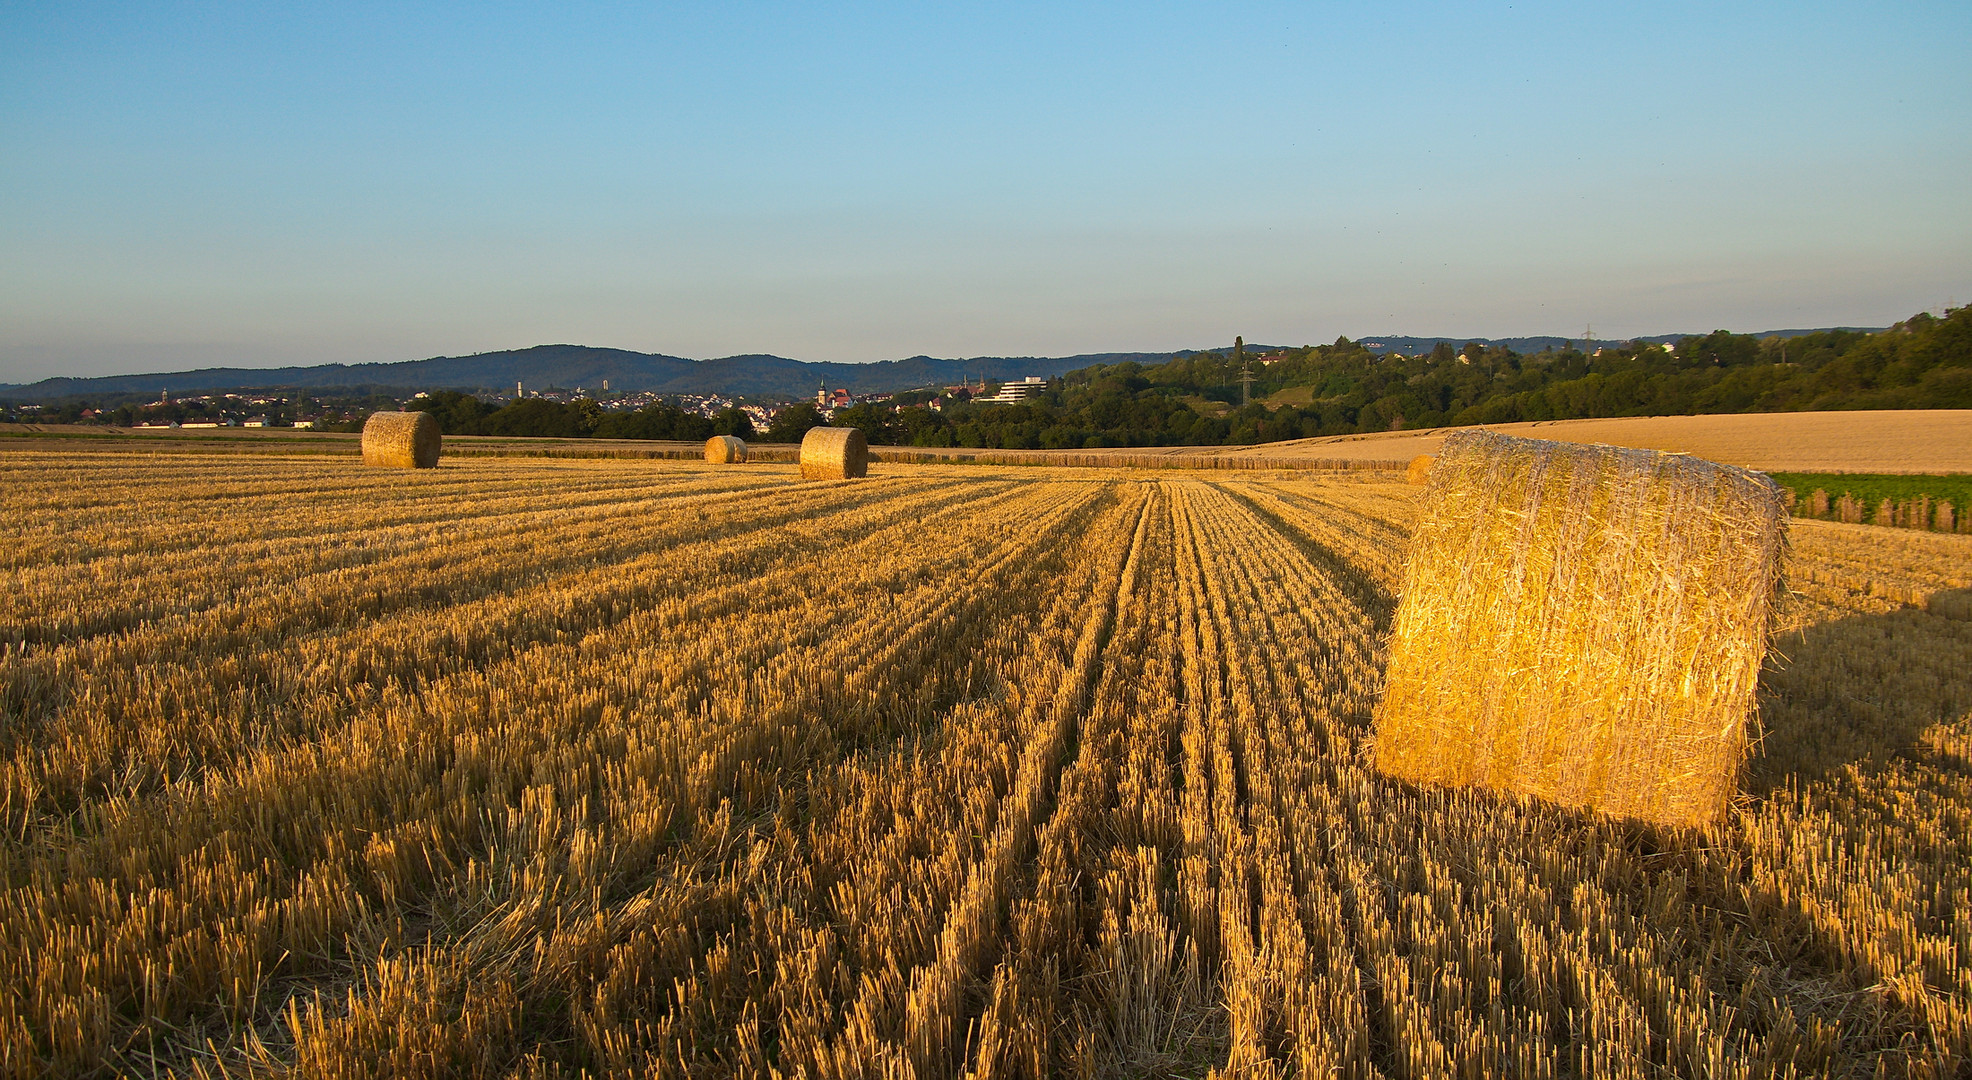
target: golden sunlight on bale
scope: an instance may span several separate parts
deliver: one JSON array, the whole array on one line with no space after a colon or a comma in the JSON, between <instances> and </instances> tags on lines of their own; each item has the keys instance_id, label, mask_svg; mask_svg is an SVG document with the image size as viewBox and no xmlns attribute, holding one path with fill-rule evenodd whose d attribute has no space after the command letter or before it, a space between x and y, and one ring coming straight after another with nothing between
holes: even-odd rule
<instances>
[{"instance_id":1,"label":"golden sunlight on bale","mask_svg":"<svg viewBox=\"0 0 1972 1080\"><path fill-rule=\"evenodd\" d=\"M816 427L807 432L801 445L800 468L803 479L845 479L866 476L869 455L865 435L860 429L850 428Z\"/></svg>"},{"instance_id":2,"label":"golden sunlight on bale","mask_svg":"<svg viewBox=\"0 0 1972 1080\"><path fill-rule=\"evenodd\" d=\"M1391 641L1386 690L1377 713L1376 764L1389 774L1421 783L1480 786L1666 825L1700 826L1719 818L1736 791L1785 548L1784 494L1763 475L1682 455L1465 432L1448 437L1432 466L1405 572Z\"/></svg>"},{"instance_id":3,"label":"golden sunlight on bale","mask_svg":"<svg viewBox=\"0 0 1972 1080\"><path fill-rule=\"evenodd\" d=\"M747 445L741 438L729 435L716 435L707 440L704 451L704 459L707 463L722 464L746 463L748 450Z\"/></svg>"},{"instance_id":4,"label":"golden sunlight on bale","mask_svg":"<svg viewBox=\"0 0 1972 1080\"><path fill-rule=\"evenodd\" d=\"M1407 469L1406 479L1408 484L1420 486L1428 483L1432 464L1434 459L1432 455L1418 455L1411 460Z\"/></svg>"},{"instance_id":5,"label":"golden sunlight on bale","mask_svg":"<svg viewBox=\"0 0 1972 1080\"><path fill-rule=\"evenodd\" d=\"M364 465L404 468L434 468L439 458L442 440L440 425L432 413L419 412L376 412L367 420L360 438Z\"/></svg>"}]
</instances>

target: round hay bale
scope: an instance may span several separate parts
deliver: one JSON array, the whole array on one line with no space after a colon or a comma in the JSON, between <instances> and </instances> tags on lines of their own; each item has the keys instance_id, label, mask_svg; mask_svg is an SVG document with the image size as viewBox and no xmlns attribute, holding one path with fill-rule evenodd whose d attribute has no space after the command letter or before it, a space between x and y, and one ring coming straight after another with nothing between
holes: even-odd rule
<instances>
[{"instance_id":1,"label":"round hay bale","mask_svg":"<svg viewBox=\"0 0 1972 1080\"><path fill-rule=\"evenodd\" d=\"M403 468L434 468L440 456L442 437L439 422L428 412L383 411L374 413L366 422L360 439L364 465Z\"/></svg>"},{"instance_id":2,"label":"round hay bale","mask_svg":"<svg viewBox=\"0 0 1972 1080\"><path fill-rule=\"evenodd\" d=\"M1408 465L1406 477L1408 484L1418 486L1428 484L1430 471L1434 460L1433 456L1427 454L1414 457Z\"/></svg>"},{"instance_id":3,"label":"round hay bale","mask_svg":"<svg viewBox=\"0 0 1972 1080\"><path fill-rule=\"evenodd\" d=\"M803 479L846 479L866 476L869 455L865 435L860 429L851 428L816 427L808 430L801 445L800 466Z\"/></svg>"},{"instance_id":4,"label":"round hay bale","mask_svg":"<svg viewBox=\"0 0 1972 1080\"><path fill-rule=\"evenodd\" d=\"M1517 438L1486 431L1463 431L1444 440L1421 498L1390 637L1384 694L1377 707L1376 764L1382 771L1417 783L1484 787L1673 827L1709 825L1726 814L1738 789L1786 551L1788 509L1784 492L1764 475L1679 454Z\"/></svg>"},{"instance_id":5,"label":"round hay bale","mask_svg":"<svg viewBox=\"0 0 1972 1080\"><path fill-rule=\"evenodd\" d=\"M746 463L748 456L747 444L739 437L728 435L716 435L707 440L704 451L704 461L714 464Z\"/></svg>"}]
</instances>

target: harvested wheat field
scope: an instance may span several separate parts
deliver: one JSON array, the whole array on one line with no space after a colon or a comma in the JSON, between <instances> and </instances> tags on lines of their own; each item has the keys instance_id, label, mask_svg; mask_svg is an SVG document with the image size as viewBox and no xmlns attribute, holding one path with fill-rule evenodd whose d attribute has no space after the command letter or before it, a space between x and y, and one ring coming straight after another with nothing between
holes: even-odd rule
<instances>
[{"instance_id":1,"label":"harvested wheat field","mask_svg":"<svg viewBox=\"0 0 1972 1080\"><path fill-rule=\"evenodd\" d=\"M1972 409L1755 413L1561 420L1487 425L1484 430L1536 439L1601 444L1692 454L1711 460L1766 471L1945 474L1972 472ZM1300 439L1224 451L1233 455L1391 462L1397 465L1421 454L1435 454L1452 428Z\"/></svg>"},{"instance_id":2,"label":"harvested wheat field","mask_svg":"<svg viewBox=\"0 0 1972 1080\"><path fill-rule=\"evenodd\" d=\"M801 484L798 465L451 457L432 470L363 469L354 456L24 444L0 449L0 852L0 1071L11 1076L1502 1076L1960 1076L1972 1052L1972 538L1806 521L1793 525L1787 629L1758 693L1765 731L1734 809L1702 831L1667 831L1483 790L1422 787L1380 775L1367 753L1417 489L1396 473L972 468L875 463L859 484Z\"/></svg>"}]
</instances>

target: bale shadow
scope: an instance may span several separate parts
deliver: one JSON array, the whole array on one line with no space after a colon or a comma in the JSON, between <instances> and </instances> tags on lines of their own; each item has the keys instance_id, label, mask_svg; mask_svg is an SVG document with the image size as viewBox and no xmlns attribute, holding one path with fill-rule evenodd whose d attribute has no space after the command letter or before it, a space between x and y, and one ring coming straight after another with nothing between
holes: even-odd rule
<instances>
[{"instance_id":1,"label":"bale shadow","mask_svg":"<svg viewBox=\"0 0 1972 1080\"><path fill-rule=\"evenodd\" d=\"M1756 798L1822 780L1853 767L1868 770L1913 757L1966 769L1966 761L1941 762L1924 735L1935 726L1953 724L1972 711L1972 590L1958 589L1931 594L1924 602L1881 614L1859 615L1818 624L1780 636L1760 683L1759 702L1762 737L1749 762L1745 791Z\"/></svg>"},{"instance_id":2,"label":"bale shadow","mask_svg":"<svg viewBox=\"0 0 1972 1080\"><path fill-rule=\"evenodd\" d=\"M1489 808L1461 820L1487 823L1494 833L1472 837L1474 851L1496 842L1494 857L1522 863L1537 877L1550 858L1592 861L1606 902L1650 930L1638 939L1658 941L1678 954L1669 964L1696 970L1713 1001L1734 1003L1734 1010L1706 1022L1727 1039L1747 1041L1733 1053L1754 1070L1789 1061L1799 1075L1868 1075L1879 1066L1894 1075L1953 1075L1964 1061L1956 1044L1930 1024L1932 1012L1963 1007L1949 967L1938 973L1912 966L1915 948L1877 960L1878 943L1866 934L1837 932L1827 920L1851 910L1837 901L1844 882L1824 883L1750 849L1734 829L1683 831L1479 789L1455 792L1383 776L1389 794L1405 804L1433 807L1476 799ZM1915 763L1972 776L1963 748L1972 705L1972 590L1951 590L1891 612L1837 618L1785 635L1759 689L1766 736L1751 762L1747 790L1756 804L1822 785L1851 790L1873 788L1873 775ZM1600 1008L1596 1000L1571 1000L1565 993L1544 1004L1517 1003L1549 1012L1549 1028L1570 1053L1615 1049L1574 1019ZM1653 1016L1651 1065L1667 1075L1696 1074L1697 1067L1671 1044L1672 1028ZM1901 932L1948 941L1948 914L1892 905ZM1904 837L1885 838L1884 849L1920 853L1936 848L1935 821L1912 820ZM1851 829L1898 830L1906 825L1892 818L1835 824L1827 836L1845 844ZM1511 940L1493 946L1509 979L1525 977ZM1398 1036L1381 1026L1372 1035L1386 1049ZM1390 889L1417 892L1421 884L1401 880ZM1868 869L1853 874L1867 889ZM1960 734L1940 739L1940 727Z\"/></svg>"}]
</instances>

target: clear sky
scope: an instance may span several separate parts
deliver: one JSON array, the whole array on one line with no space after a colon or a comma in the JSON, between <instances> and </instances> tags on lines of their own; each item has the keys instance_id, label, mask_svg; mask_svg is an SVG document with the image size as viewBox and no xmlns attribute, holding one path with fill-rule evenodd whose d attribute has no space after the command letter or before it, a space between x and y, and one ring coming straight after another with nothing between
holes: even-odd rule
<instances>
[{"instance_id":1,"label":"clear sky","mask_svg":"<svg viewBox=\"0 0 1972 1080\"><path fill-rule=\"evenodd\" d=\"M701 357L760 351L817 360L1175 349L1231 340L1294 344L1385 334L1600 336L1887 322L1972 297L1972 3L1944 3L764 4L0 4L0 382L202 365L382 361L569 341Z\"/></svg>"}]
</instances>

